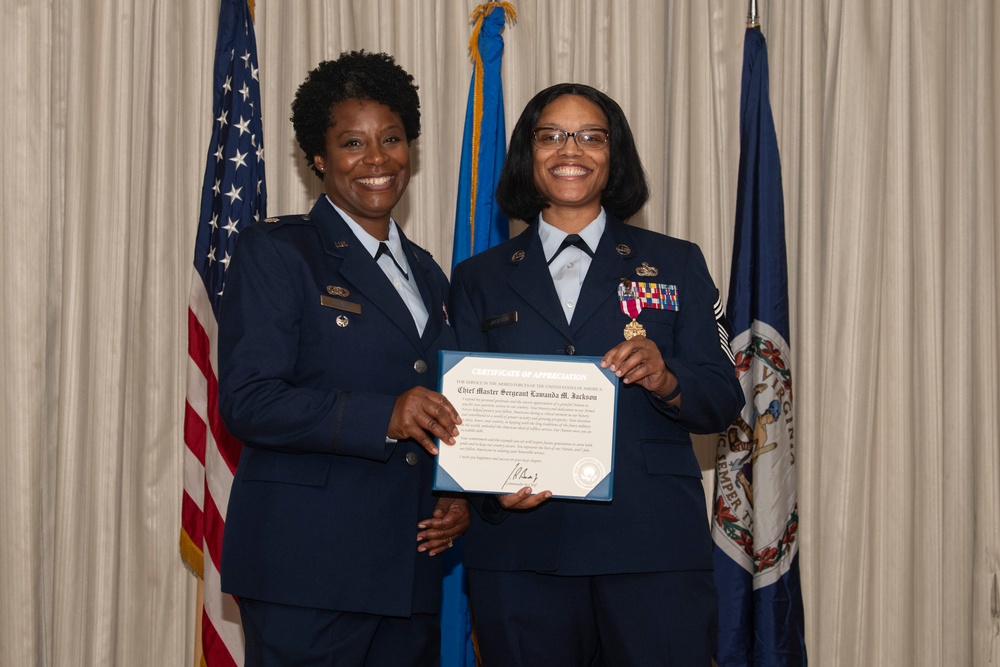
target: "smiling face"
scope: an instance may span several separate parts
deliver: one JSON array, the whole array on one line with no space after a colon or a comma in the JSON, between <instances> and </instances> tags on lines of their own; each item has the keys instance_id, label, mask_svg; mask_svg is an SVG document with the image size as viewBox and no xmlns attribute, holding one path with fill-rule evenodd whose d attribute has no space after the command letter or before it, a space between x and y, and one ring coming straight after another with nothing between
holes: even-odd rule
<instances>
[{"instance_id":1,"label":"smiling face","mask_svg":"<svg viewBox=\"0 0 1000 667\"><path fill-rule=\"evenodd\" d=\"M391 212L407 187L410 176L409 146L401 118L386 106L371 100L348 99L334 105L331 112L332 122L326 133L326 156L313 156L316 167L323 173L324 189L331 201L347 213L372 235L381 240L386 239Z\"/></svg>"},{"instance_id":2,"label":"smiling face","mask_svg":"<svg viewBox=\"0 0 1000 667\"><path fill-rule=\"evenodd\" d=\"M577 232L597 217L601 207L601 193L607 185L609 177L610 143L598 150L582 150L573 138L568 138L563 147L546 149L534 147L533 175L536 188L550 205L541 212L545 221L569 233ZM554 128L569 132L591 129L608 130L608 121L599 106L585 97L569 94L557 98L543 108L534 128Z\"/></svg>"}]
</instances>

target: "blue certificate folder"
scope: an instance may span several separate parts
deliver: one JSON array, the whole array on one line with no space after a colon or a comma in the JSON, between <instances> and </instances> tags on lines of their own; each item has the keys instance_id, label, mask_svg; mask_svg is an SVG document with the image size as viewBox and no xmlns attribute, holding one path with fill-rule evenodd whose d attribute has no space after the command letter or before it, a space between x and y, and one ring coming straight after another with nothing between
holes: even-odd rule
<instances>
[{"instance_id":1,"label":"blue certificate folder","mask_svg":"<svg viewBox=\"0 0 1000 667\"><path fill-rule=\"evenodd\" d=\"M440 351L438 389L446 395L446 376L461 362L468 368L470 361L482 360L484 367L499 366L504 370L486 368L481 376L475 374L476 384L483 384L482 393L502 392L489 383L497 381L496 387L510 386L507 375L523 374L533 383L545 382L550 377L556 378L551 382L564 383L558 397L544 391L536 394L545 398L549 406L556 405L554 420L567 419L559 415L564 401L571 418L573 410L587 410L587 398L594 398L594 392L584 389L576 392L573 376L584 377L602 394L597 425L586 435L574 435L571 431L581 434L581 422L567 424L565 432L556 432L562 446L572 448L573 440L594 441L596 431L605 431L610 442L606 452L609 456L598 458L568 452L545 456L556 461L553 466L543 466L543 475L534 474L534 465L521 462L518 442L503 442L496 446L509 448L494 461L474 463L480 472L485 468L489 470L490 480L484 483L462 484L456 478L470 479L476 475L461 474L456 468L455 450L445 452L446 447L462 448L462 434L454 447L437 441L439 450L433 488L441 491L495 494L510 493L526 486L532 486L534 491L552 490L553 497L581 500L610 501L613 495L614 439L616 430L619 378L611 371L600 367L601 357L476 353ZM488 488L494 470L507 489ZM448 396L465 421L459 397ZM471 428L479 416L469 416L465 424ZM580 374L565 372L580 364ZM560 480L548 487L547 482L553 475ZM479 400L479 405L488 404L489 398ZM533 483L532 476L539 476L537 484ZM547 372L551 369L562 369L563 372ZM510 419L510 412L505 412L505 419ZM450 460L443 462L442 455Z\"/></svg>"}]
</instances>

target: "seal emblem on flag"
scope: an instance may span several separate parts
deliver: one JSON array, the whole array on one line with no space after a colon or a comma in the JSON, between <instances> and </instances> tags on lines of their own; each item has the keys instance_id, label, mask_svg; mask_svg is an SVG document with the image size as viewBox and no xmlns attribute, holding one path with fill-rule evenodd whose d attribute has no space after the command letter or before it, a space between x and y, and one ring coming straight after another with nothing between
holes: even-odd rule
<instances>
[{"instance_id":1,"label":"seal emblem on flag","mask_svg":"<svg viewBox=\"0 0 1000 667\"><path fill-rule=\"evenodd\" d=\"M781 479L770 479L774 472L795 464L795 453L792 384L788 346L775 329L756 320L751 328L733 340L736 371L746 395L752 397L734 423L720 436L717 452L717 481L722 492L717 495L715 520L724 537L720 545L729 555L755 576L755 587L775 580L789 568L797 547L798 514L794 488L788 489ZM775 457L784 457L783 465L774 465Z\"/></svg>"}]
</instances>

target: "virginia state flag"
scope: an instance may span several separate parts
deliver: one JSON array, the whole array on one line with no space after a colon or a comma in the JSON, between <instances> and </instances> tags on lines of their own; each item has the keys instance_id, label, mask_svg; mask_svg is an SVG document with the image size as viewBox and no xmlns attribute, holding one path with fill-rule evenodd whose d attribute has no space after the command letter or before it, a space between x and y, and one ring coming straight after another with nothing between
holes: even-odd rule
<instances>
[{"instance_id":1,"label":"virginia state flag","mask_svg":"<svg viewBox=\"0 0 1000 667\"><path fill-rule=\"evenodd\" d=\"M470 256L508 239L509 235L509 221L495 202L495 190L505 157L506 141L501 72L501 66L504 44L502 34L505 23L516 21L516 11L509 2L488 2L478 6L470 16L474 25L469 47L474 67L468 100L459 178L452 260L452 267ZM473 643L466 577L461 563L462 541L461 537L445 555L445 572L441 618L441 667L475 667L477 663Z\"/></svg>"},{"instance_id":2,"label":"virginia state flag","mask_svg":"<svg viewBox=\"0 0 1000 667\"><path fill-rule=\"evenodd\" d=\"M737 371L747 402L735 423L719 437L713 532L715 547L715 573L720 605L717 662L720 667L749 666L803 666L807 665L802 601L798 565L798 516L795 462L795 428L789 328L787 274L780 164L776 135L769 100L766 43L758 28L748 28L745 38L740 115L741 149L732 268L727 314L735 334L731 343Z\"/></svg>"}]
</instances>

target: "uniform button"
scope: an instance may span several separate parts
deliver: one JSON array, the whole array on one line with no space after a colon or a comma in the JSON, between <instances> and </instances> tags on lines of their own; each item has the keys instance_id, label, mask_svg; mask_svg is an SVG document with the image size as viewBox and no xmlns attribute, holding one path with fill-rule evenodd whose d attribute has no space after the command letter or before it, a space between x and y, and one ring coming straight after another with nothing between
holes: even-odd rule
<instances>
[{"instance_id":1,"label":"uniform button","mask_svg":"<svg viewBox=\"0 0 1000 667\"><path fill-rule=\"evenodd\" d=\"M570 300L566 302L567 307L569 308L573 308L575 304L576 303L572 300Z\"/></svg>"},{"instance_id":2,"label":"uniform button","mask_svg":"<svg viewBox=\"0 0 1000 667\"><path fill-rule=\"evenodd\" d=\"M566 355L574 355L575 353L575 349L574 345L570 344L567 344L564 350Z\"/></svg>"},{"instance_id":3,"label":"uniform button","mask_svg":"<svg viewBox=\"0 0 1000 667\"><path fill-rule=\"evenodd\" d=\"M414 370L418 373L424 373L427 369L427 365L425 361L419 358L413 365Z\"/></svg>"},{"instance_id":4,"label":"uniform button","mask_svg":"<svg viewBox=\"0 0 1000 667\"><path fill-rule=\"evenodd\" d=\"M405 459L408 464L412 466L416 465L418 460L417 455L413 452L409 452L405 454Z\"/></svg>"}]
</instances>

